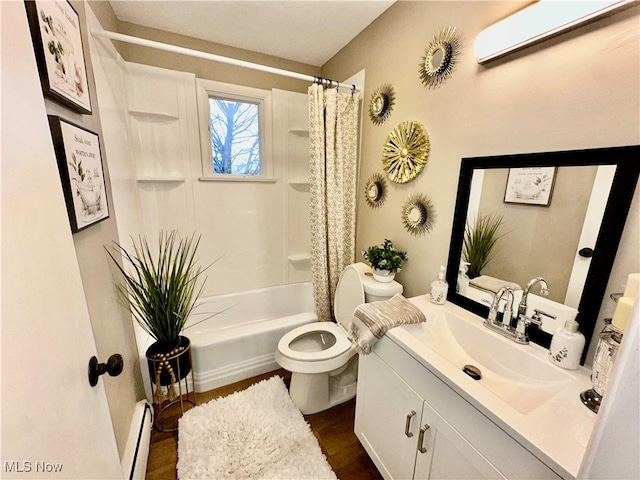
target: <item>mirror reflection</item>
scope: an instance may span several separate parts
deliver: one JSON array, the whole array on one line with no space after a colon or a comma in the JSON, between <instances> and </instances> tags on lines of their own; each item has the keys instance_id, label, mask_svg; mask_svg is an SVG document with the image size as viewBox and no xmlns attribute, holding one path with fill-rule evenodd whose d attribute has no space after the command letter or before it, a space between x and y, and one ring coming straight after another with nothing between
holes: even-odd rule
<instances>
[{"instance_id":1,"label":"mirror reflection","mask_svg":"<svg viewBox=\"0 0 640 480\"><path fill-rule=\"evenodd\" d=\"M609 192L616 166L562 166L556 170L552 200L545 206L534 203L545 187L545 180L536 183L536 171L529 187L519 181L508 183L510 168L474 170L472 181L473 198L470 198L467 219L467 232L475 226L494 227L488 222L479 222L484 219L501 219L500 223L495 228L497 238L485 267L479 270L471 259L475 255L470 255L463 259L469 263L468 274L471 279L480 275L486 275L519 285L521 290L530 279L542 275L552 287L548 299L577 308L583 287L587 269L582 268L591 261L578 255L578 251L583 248L594 248L595 238L586 238L590 229L599 230L605 199L599 192ZM504 201L514 188L536 193L527 196L523 195L521 203ZM575 278L570 287L579 292L568 292L573 270L581 278ZM595 193L592 209L587 213L592 193ZM476 249L485 250L487 244L474 245ZM604 170L596 181L598 169Z\"/></svg>"},{"instance_id":2,"label":"mirror reflection","mask_svg":"<svg viewBox=\"0 0 640 480\"><path fill-rule=\"evenodd\" d=\"M549 299L560 308L578 310L577 319L589 345L638 178L640 165L637 161L640 146L575 151L469 158L462 159L447 270L447 281L456 288L450 289L449 301L484 317L488 314L487 300L475 291L474 283L479 279L517 284L522 290L533 277L544 277L549 287ZM478 218L499 218L498 235L490 261L474 274L471 266L464 265L465 234ZM552 331L534 328L530 336L534 342L548 347ZM469 281L463 278L461 288L457 285L459 272L468 269ZM520 190L521 196L513 195Z\"/></svg>"}]
</instances>

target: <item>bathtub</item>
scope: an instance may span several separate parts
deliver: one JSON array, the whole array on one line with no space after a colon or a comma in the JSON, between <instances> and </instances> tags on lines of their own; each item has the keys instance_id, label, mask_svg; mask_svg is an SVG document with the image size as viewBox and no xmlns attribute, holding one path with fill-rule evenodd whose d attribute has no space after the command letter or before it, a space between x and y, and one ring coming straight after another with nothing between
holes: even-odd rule
<instances>
[{"instance_id":1,"label":"bathtub","mask_svg":"<svg viewBox=\"0 0 640 480\"><path fill-rule=\"evenodd\" d=\"M311 283L297 283L208 297L199 299L186 325L184 333L191 341L195 392L202 392L280 368L275 359L275 353L279 339L286 333L297 327L318 320L315 310Z\"/></svg>"}]
</instances>

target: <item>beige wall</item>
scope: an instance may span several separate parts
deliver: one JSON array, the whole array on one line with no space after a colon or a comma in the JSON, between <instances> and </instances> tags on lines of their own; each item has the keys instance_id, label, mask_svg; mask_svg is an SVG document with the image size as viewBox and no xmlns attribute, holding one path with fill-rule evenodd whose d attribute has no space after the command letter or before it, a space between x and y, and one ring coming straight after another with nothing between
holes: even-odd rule
<instances>
[{"instance_id":1,"label":"beige wall","mask_svg":"<svg viewBox=\"0 0 640 480\"><path fill-rule=\"evenodd\" d=\"M431 147L429 162L419 177L407 185L391 185L388 199L382 209L369 209L360 194L357 218L357 252L388 237L409 253L409 261L397 278L405 287L408 296L426 293L441 264L447 261L460 161L464 157L577 149L640 144L640 75L639 6L634 7L484 66L477 64L473 51L473 41L481 30L522 7L526 2L413 2L399 1L321 68L323 76L340 79L366 68L365 102L380 83L390 82L396 90L396 107L385 124L375 127L368 119L364 120L360 174L360 193L371 173L382 172L381 148L390 130L403 120L421 121L429 132ZM464 43L456 69L445 84L433 91L421 85L417 67L434 35L445 26L454 26L463 34ZM638 231L640 211L635 197L606 293L619 290L628 273L640 271L640 253ZM433 231L422 238L409 235L401 224L400 209L408 194L416 191L424 193L434 204L438 218ZM611 316L616 305L605 299L600 313L598 331L605 315Z\"/></svg>"},{"instance_id":2,"label":"beige wall","mask_svg":"<svg viewBox=\"0 0 640 480\"><path fill-rule=\"evenodd\" d=\"M376 127L367 118L364 122L360 174L361 188L373 172L382 172L381 148L390 130L403 120L415 120L424 124L430 135L431 149L428 165L417 179L405 185L391 184L388 199L382 208L373 210L359 197L357 236L357 251L388 237L409 253L409 263L398 276L409 296L426 293L440 266L446 262L461 158L466 157L640 144L638 6L485 66L478 65L472 51L474 38L484 28L517 9L521 3L489 2L454 2L413 2L400 1L394 5L322 68L323 76L339 79L366 68L365 102L380 83L390 82L396 90L396 106L385 124ZM458 63L450 79L441 87L431 90L421 85L417 66L433 36L445 26L455 26L463 36L464 42ZM437 219L433 231L423 237L413 237L405 231L400 218L400 209L408 194L417 191L424 193L434 203ZM638 224L638 214L635 210L629 223ZM630 271L638 268L637 251Z\"/></svg>"},{"instance_id":3,"label":"beige wall","mask_svg":"<svg viewBox=\"0 0 640 480\"><path fill-rule=\"evenodd\" d=\"M125 368L119 377L103 377L119 453L122 456L129 431L130 424L136 402L144 397L136 345L130 315L115 299L113 281L110 267L104 246L118 239L118 235L111 197L111 186L108 171L108 160L102 141L101 149L106 185L107 199L109 203L110 217L77 233L73 237L81 274L83 285L100 362L106 362L110 355L118 352L123 356ZM96 133L102 139L99 108L97 102L88 40L87 29L83 27L82 32L86 66L88 77L92 111L92 115L81 115L46 98L46 107L48 115L57 115ZM85 25L85 6L83 2L75 1L71 3L80 16L81 25Z\"/></svg>"},{"instance_id":4,"label":"beige wall","mask_svg":"<svg viewBox=\"0 0 640 480\"><path fill-rule=\"evenodd\" d=\"M484 174L482 194L478 211L482 214L497 214L503 217L504 222L500 230L501 237L496 244L495 257L481 273L495 277L516 282L523 288L531 278L543 275L548 284L553 286L550 290L549 299L560 303L564 302L587 207L597 170L595 166L565 167L557 169L550 202L548 206L543 206L509 203L504 202L505 190L509 169L487 170Z\"/></svg>"}]
</instances>

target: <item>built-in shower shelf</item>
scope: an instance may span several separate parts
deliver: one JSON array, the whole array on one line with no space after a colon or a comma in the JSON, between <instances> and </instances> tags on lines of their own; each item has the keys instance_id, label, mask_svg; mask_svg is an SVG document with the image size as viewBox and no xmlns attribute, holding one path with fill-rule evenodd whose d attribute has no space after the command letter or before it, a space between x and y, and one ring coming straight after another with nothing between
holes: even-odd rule
<instances>
[{"instance_id":1,"label":"built-in shower shelf","mask_svg":"<svg viewBox=\"0 0 640 480\"><path fill-rule=\"evenodd\" d=\"M290 185L295 188L303 188L307 187L307 189L310 185L310 181L305 179L292 179L288 181L289 185Z\"/></svg>"},{"instance_id":2,"label":"built-in shower shelf","mask_svg":"<svg viewBox=\"0 0 640 480\"><path fill-rule=\"evenodd\" d=\"M136 181L139 183L184 183L186 178L177 176L172 176L166 175L168 176L142 176L137 178Z\"/></svg>"},{"instance_id":3,"label":"built-in shower shelf","mask_svg":"<svg viewBox=\"0 0 640 480\"><path fill-rule=\"evenodd\" d=\"M138 110L128 110L128 113L132 116L143 120L159 122L163 122L179 120L179 117L173 114L164 112L154 112Z\"/></svg>"},{"instance_id":4,"label":"built-in shower shelf","mask_svg":"<svg viewBox=\"0 0 640 480\"><path fill-rule=\"evenodd\" d=\"M290 134L291 133L298 136L309 136L309 129L307 128L293 128L289 129Z\"/></svg>"},{"instance_id":5,"label":"built-in shower shelf","mask_svg":"<svg viewBox=\"0 0 640 480\"><path fill-rule=\"evenodd\" d=\"M302 253L298 254L293 254L288 256L288 261L293 264L301 264L310 263L311 259L311 255L308 253Z\"/></svg>"}]
</instances>

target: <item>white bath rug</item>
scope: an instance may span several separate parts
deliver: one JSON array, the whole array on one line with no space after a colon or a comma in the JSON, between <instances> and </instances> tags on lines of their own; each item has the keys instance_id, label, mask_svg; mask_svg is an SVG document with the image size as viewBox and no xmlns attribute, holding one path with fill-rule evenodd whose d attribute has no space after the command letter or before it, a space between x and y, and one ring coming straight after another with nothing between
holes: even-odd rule
<instances>
[{"instance_id":1,"label":"white bath rug","mask_svg":"<svg viewBox=\"0 0 640 480\"><path fill-rule=\"evenodd\" d=\"M179 423L178 461L177 465L178 479L265 479L274 480L297 479L337 479L310 428L299 411L292 402L282 378L275 376L251 386L247 389L193 408L185 412Z\"/></svg>"}]
</instances>

